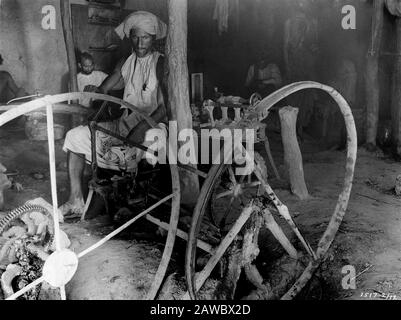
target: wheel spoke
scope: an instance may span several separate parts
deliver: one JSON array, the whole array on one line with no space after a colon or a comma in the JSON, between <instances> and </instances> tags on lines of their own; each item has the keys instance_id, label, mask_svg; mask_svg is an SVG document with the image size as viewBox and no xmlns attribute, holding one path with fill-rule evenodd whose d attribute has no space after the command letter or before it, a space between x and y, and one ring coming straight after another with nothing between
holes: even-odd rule
<instances>
[{"instance_id":1,"label":"wheel spoke","mask_svg":"<svg viewBox=\"0 0 401 320\"><path fill-rule=\"evenodd\" d=\"M255 168L255 173L264 188L267 193L268 198L272 201L281 216L285 219L301 242L305 249L311 257L316 260L317 256L309 244L304 238L300 232L297 226L290 215L287 207L281 202L268 183L263 178L257 166Z\"/></svg>"},{"instance_id":2,"label":"wheel spoke","mask_svg":"<svg viewBox=\"0 0 401 320\"><path fill-rule=\"evenodd\" d=\"M242 189L249 188L257 187L261 185L261 182L259 181L255 181L257 182L254 182L243 184L241 186Z\"/></svg>"},{"instance_id":3,"label":"wheel spoke","mask_svg":"<svg viewBox=\"0 0 401 320\"><path fill-rule=\"evenodd\" d=\"M239 195L240 190L240 186L243 182L245 178L245 176L241 176L239 184L236 185L233 191L233 194L231 198L228 206L226 210L220 223L220 228L223 229L225 224L226 224L226 220L228 216L231 211L234 201ZM231 169L231 166L230 167Z\"/></svg>"},{"instance_id":4,"label":"wheel spoke","mask_svg":"<svg viewBox=\"0 0 401 320\"><path fill-rule=\"evenodd\" d=\"M170 226L168 223L163 222L149 214L148 213L145 217L147 220L167 231L169 230ZM198 247L208 253L213 254L214 250L212 246L204 241L199 239L197 239L197 247ZM186 241L188 241L188 234L185 232L179 229L177 229L177 236Z\"/></svg>"},{"instance_id":5,"label":"wheel spoke","mask_svg":"<svg viewBox=\"0 0 401 320\"><path fill-rule=\"evenodd\" d=\"M216 194L215 200L221 199L222 198L233 194L234 192L234 190L230 190L228 191L227 191L220 193L217 195Z\"/></svg>"},{"instance_id":6,"label":"wheel spoke","mask_svg":"<svg viewBox=\"0 0 401 320\"><path fill-rule=\"evenodd\" d=\"M132 219L117 229L112 232L101 240L96 243L90 247L78 254L78 258L80 258L84 256L99 247L125 229L142 217L149 213L151 211L158 207L165 202L171 199L176 195L173 193L158 202L141 213L136 216Z\"/></svg>"},{"instance_id":7,"label":"wheel spoke","mask_svg":"<svg viewBox=\"0 0 401 320\"><path fill-rule=\"evenodd\" d=\"M60 290L61 301L62 300L66 300L66 295L65 286L63 286L59 288Z\"/></svg>"},{"instance_id":8,"label":"wheel spoke","mask_svg":"<svg viewBox=\"0 0 401 320\"><path fill-rule=\"evenodd\" d=\"M253 212L254 212L260 209L252 203L254 202L252 201L248 206L244 208L240 216L236 221L234 225L218 247L214 255L208 262L204 268L195 278L195 292L199 291L202 286L211 273L214 268L233 241L244 225L248 220ZM190 298L188 291L182 299L187 300Z\"/></svg>"},{"instance_id":9,"label":"wheel spoke","mask_svg":"<svg viewBox=\"0 0 401 320\"><path fill-rule=\"evenodd\" d=\"M234 172L233 171L232 166L229 166L228 168L230 180L233 184L235 188L237 184L237 183Z\"/></svg>"},{"instance_id":10,"label":"wheel spoke","mask_svg":"<svg viewBox=\"0 0 401 320\"><path fill-rule=\"evenodd\" d=\"M274 219L274 218L268 209L263 210L264 221L266 226L270 231L273 235L279 242L291 258L296 259L297 259L298 255L296 250L291 243L283 231Z\"/></svg>"},{"instance_id":11,"label":"wheel spoke","mask_svg":"<svg viewBox=\"0 0 401 320\"><path fill-rule=\"evenodd\" d=\"M178 163L177 166L181 169L186 170L199 176L206 180L208 174L202 171L192 167L189 165L184 165L180 163Z\"/></svg>"},{"instance_id":12,"label":"wheel spoke","mask_svg":"<svg viewBox=\"0 0 401 320\"><path fill-rule=\"evenodd\" d=\"M9 297L5 300L14 300L21 296L25 293L38 285L44 281L44 277L42 276L26 286Z\"/></svg>"},{"instance_id":13,"label":"wheel spoke","mask_svg":"<svg viewBox=\"0 0 401 320\"><path fill-rule=\"evenodd\" d=\"M230 199L230 201L226 210L221 220L219 226L220 224L220 229L223 229L225 224L226 224L226 220L228 216L231 211L233 203L236 198L235 194L233 194Z\"/></svg>"}]
</instances>

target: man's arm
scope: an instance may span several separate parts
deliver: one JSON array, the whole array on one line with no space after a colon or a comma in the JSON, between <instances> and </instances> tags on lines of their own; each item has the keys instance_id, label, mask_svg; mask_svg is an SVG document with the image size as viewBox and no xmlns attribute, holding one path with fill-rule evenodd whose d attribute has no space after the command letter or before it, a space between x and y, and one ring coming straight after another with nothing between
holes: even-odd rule
<instances>
[{"instance_id":1,"label":"man's arm","mask_svg":"<svg viewBox=\"0 0 401 320\"><path fill-rule=\"evenodd\" d=\"M106 94L110 91L116 86L117 86L122 79L122 77L121 68L124 63L124 58L117 63L117 64L112 74L107 77L98 88L98 90L97 91L101 93Z\"/></svg>"}]
</instances>

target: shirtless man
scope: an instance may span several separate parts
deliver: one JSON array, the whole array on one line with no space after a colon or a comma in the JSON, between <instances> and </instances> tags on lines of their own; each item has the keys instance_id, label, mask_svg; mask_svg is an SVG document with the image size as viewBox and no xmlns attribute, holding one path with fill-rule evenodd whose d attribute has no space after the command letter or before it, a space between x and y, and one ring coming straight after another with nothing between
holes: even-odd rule
<instances>
[{"instance_id":1,"label":"shirtless man","mask_svg":"<svg viewBox=\"0 0 401 320\"><path fill-rule=\"evenodd\" d=\"M26 91L22 88L18 88L15 82L10 74L6 71L0 71L0 103L5 103L10 100L16 97L18 97L26 95ZM0 65L2 65L3 61L3 59L1 55L0 56Z\"/></svg>"}]
</instances>

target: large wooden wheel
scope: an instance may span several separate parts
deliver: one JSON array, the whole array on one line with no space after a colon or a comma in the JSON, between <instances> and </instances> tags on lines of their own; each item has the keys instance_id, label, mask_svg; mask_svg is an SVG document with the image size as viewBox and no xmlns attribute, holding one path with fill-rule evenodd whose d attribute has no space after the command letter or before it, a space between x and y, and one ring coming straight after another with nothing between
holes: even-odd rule
<instances>
[{"instance_id":1,"label":"large wooden wheel","mask_svg":"<svg viewBox=\"0 0 401 320\"><path fill-rule=\"evenodd\" d=\"M336 234L345 214L352 186L357 148L357 139L354 121L350 107L341 95L331 87L315 82L301 82L291 84L273 93L261 101L254 107L252 116L257 116L260 121L269 114L269 109L278 102L293 93L305 89L320 89L328 93L337 103L344 117L348 135L344 185L331 219L315 250L310 245L293 220L288 209L278 198L268 183L262 164L256 156L253 174L257 177L257 181L249 181L244 177L238 179L233 173L233 166L223 164L213 165L202 187L200 195L194 211L193 217L188 239L185 270L189 296L192 300L198 298L198 292L228 248L248 220L252 217L253 212L263 217L263 223L278 241L291 258L297 259L302 255L297 250L277 223L268 207L271 206L285 220L300 242L309 262L300 277L280 299L292 299L297 295L310 279L323 260ZM213 251L213 255L201 272L195 272L196 256L196 244L202 220L210 208L216 205L210 203L226 196L231 197L225 208L223 217L231 215L235 221L230 224L226 234L218 247ZM260 195L260 190L244 202L241 196L244 188L247 182L249 187L261 187L264 193ZM227 189L225 181L227 176L231 186ZM255 269L256 278L260 278L260 273ZM257 203L266 203L269 205L260 207ZM266 200L259 201L261 195ZM235 207L233 205L235 201L238 201Z\"/></svg>"},{"instance_id":2,"label":"large wooden wheel","mask_svg":"<svg viewBox=\"0 0 401 320\"><path fill-rule=\"evenodd\" d=\"M63 268L59 265L57 270L53 270L63 259L72 260L78 264L78 259L84 256L97 248L142 217L147 217L149 221L156 220L149 215L150 212L163 204L168 204L171 208L167 239L161 261L150 290L147 296L148 299L154 299L156 296L164 278L171 256L176 236L180 205L180 188L178 170L176 165L169 165L171 177L171 187L172 193L151 206L92 246L76 255L76 254L68 250L61 250L60 246L58 209L56 176L54 152L53 119L54 106L59 103L69 101L87 98L115 103L121 106L126 107L146 121L150 126L155 127L156 123L148 116L143 112L134 106L122 100L107 95L92 93L68 93L58 95L48 96L16 106L0 115L0 127L6 123L18 117L27 113L45 108L47 113L49 153L53 208L54 232L56 250L45 262L46 270L63 272ZM10 300L15 299L44 281L48 281L48 276L44 273L42 276L8 298ZM65 284L72 278L73 274L70 274L65 281L56 286L60 288L61 298L66 299L65 292ZM12 211L3 224L9 223L11 219L18 218L20 214L24 214L23 210ZM30 207L26 210L47 210L49 209L43 208ZM132 146L141 147L138 144Z\"/></svg>"}]
</instances>

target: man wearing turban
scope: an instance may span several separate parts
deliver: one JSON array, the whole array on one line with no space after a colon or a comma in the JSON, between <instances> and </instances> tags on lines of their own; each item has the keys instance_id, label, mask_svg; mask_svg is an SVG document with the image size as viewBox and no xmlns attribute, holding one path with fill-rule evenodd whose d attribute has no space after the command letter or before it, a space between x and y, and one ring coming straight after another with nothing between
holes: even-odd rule
<instances>
[{"instance_id":1,"label":"man wearing turban","mask_svg":"<svg viewBox=\"0 0 401 320\"><path fill-rule=\"evenodd\" d=\"M122 24L114 30L121 39L128 38L132 42L133 52L124 63L117 66L114 71L95 91L106 94L123 81L125 86L123 99L145 112L154 119L156 123L166 122L165 93L163 86L163 55L154 49L154 41L165 37L167 32L167 25L157 17L149 12L137 11L128 16ZM64 215L70 213L78 215L83 214L84 204L81 182L83 175L85 160L90 162L92 157L91 152L91 135L88 126L80 126L71 130L67 133L63 149L68 155L70 186L70 198L60 209ZM122 145L122 142L97 130L96 143L97 159L99 167L117 170L122 167L129 167L131 163L137 161L135 150L128 150L123 155L116 146ZM118 120L101 123L99 125L118 134L138 143L143 142L146 131L151 127L137 115L126 109Z\"/></svg>"}]
</instances>

